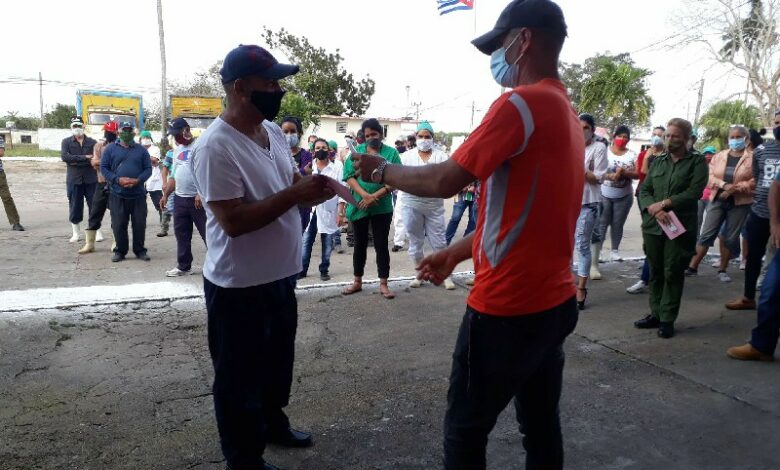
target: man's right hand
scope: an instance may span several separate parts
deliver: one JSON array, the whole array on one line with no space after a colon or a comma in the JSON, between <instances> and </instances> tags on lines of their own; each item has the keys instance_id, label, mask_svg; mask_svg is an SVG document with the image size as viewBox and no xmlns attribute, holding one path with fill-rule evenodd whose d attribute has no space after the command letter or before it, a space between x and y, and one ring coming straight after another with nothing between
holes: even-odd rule
<instances>
[{"instance_id":1,"label":"man's right hand","mask_svg":"<svg viewBox=\"0 0 780 470\"><path fill-rule=\"evenodd\" d=\"M163 195L161 198L159 203L161 211L162 210L166 210L167 204L167 196Z\"/></svg>"},{"instance_id":2,"label":"man's right hand","mask_svg":"<svg viewBox=\"0 0 780 470\"><path fill-rule=\"evenodd\" d=\"M424 258L416 268L418 272L418 279L430 281L436 285L441 285L452 273L456 267L457 263L450 255L449 249L444 249Z\"/></svg>"},{"instance_id":3,"label":"man's right hand","mask_svg":"<svg viewBox=\"0 0 780 470\"><path fill-rule=\"evenodd\" d=\"M120 177L118 181L119 185L125 188L131 188L137 184L138 180L134 178L124 177Z\"/></svg>"},{"instance_id":4,"label":"man's right hand","mask_svg":"<svg viewBox=\"0 0 780 470\"><path fill-rule=\"evenodd\" d=\"M326 184L326 179L317 175L308 175L302 177L291 187L295 195L297 204L306 207L312 207L322 203L332 198L335 194Z\"/></svg>"},{"instance_id":5,"label":"man's right hand","mask_svg":"<svg viewBox=\"0 0 780 470\"><path fill-rule=\"evenodd\" d=\"M770 228L771 232L772 239L776 248L780 249L780 222L776 222L778 223L773 223Z\"/></svg>"}]
</instances>

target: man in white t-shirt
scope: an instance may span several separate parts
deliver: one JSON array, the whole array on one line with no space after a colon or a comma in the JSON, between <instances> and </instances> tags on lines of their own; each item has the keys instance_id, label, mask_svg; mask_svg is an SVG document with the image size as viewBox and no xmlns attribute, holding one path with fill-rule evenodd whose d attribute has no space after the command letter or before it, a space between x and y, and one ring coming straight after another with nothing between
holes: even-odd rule
<instances>
[{"instance_id":1,"label":"man in white t-shirt","mask_svg":"<svg viewBox=\"0 0 780 470\"><path fill-rule=\"evenodd\" d=\"M335 196L320 175L302 176L293 168L290 148L280 128L272 122L278 113L283 95L279 80L299 72L298 66L281 64L267 51L255 45L241 45L227 54L220 72L227 99L227 108L195 143L191 156L196 187L203 200L207 215L206 234L208 249L203 270L208 322L209 349L215 370L213 390L217 423L223 452L229 469L277 469L262 458L266 442L299 448L312 445L311 435L291 429L283 409L288 403L292 378L295 334L297 325L297 306L294 289L295 277L301 270L301 227L298 205L317 205Z\"/></svg>"}]
</instances>

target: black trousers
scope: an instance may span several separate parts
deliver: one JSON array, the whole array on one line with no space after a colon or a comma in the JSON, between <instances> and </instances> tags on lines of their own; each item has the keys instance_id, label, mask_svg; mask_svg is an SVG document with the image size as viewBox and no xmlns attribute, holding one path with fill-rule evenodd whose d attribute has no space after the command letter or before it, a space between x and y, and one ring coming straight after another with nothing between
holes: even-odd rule
<instances>
[{"instance_id":1,"label":"black trousers","mask_svg":"<svg viewBox=\"0 0 780 470\"><path fill-rule=\"evenodd\" d=\"M84 211L84 202L86 201L88 208L88 215L91 211L92 203L95 190L97 183L86 183L82 184L67 184L67 195L69 203L69 221L74 224L78 224L83 221Z\"/></svg>"},{"instance_id":2,"label":"black trousers","mask_svg":"<svg viewBox=\"0 0 780 470\"><path fill-rule=\"evenodd\" d=\"M195 208L195 197L181 197L175 194L171 196L175 198L174 205L175 209L173 218L174 224L174 229L177 245L177 268L184 271L190 271L193 259L191 244L192 245L193 226L194 224L205 245L206 241L205 227L207 216L203 206L199 209Z\"/></svg>"},{"instance_id":3,"label":"black trousers","mask_svg":"<svg viewBox=\"0 0 780 470\"><path fill-rule=\"evenodd\" d=\"M96 187L90 208L89 213L88 225L87 230L99 230L101 227L103 218L108 207L109 199L109 193L107 187L107 183L103 182L104 183L99 182Z\"/></svg>"},{"instance_id":4,"label":"black trousers","mask_svg":"<svg viewBox=\"0 0 780 470\"><path fill-rule=\"evenodd\" d=\"M379 279L385 279L389 278L390 266L390 257L388 245L389 233L393 215L392 213L369 216L353 222L355 244L353 256L353 273L355 277L363 277L367 256L367 251L369 239L369 225L373 234L374 248L376 255L376 260Z\"/></svg>"},{"instance_id":5,"label":"black trousers","mask_svg":"<svg viewBox=\"0 0 780 470\"><path fill-rule=\"evenodd\" d=\"M576 326L578 315L575 298L571 298L553 309L536 314L511 317L502 317L482 314L468 307L460 328L454 353L444 430L445 469L479 470L485 468L487 438L501 412L513 399L526 453L526 469L555 470L563 468L563 448L558 406L561 393L564 362L563 342Z\"/></svg>"},{"instance_id":6,"label":"black trousers","mask_svg":"<svg viewBox=\"0 0 780 470\"><path fill-rule=\"evenodd\" d=\"M762 268L763 260L770 234L770 220L758 216L751 211L745 224L746 237L748 245L748 253L746 261L744 292L744 297L748 299L755 300L756 294L756 285Z\"/></svg>"},{"instance_id":7,"label":"black trousers","mask_svg":"<svg viewBox=\"0 0 780 470\"><path fill-rule=\"evenodd\" d=\"M289 428L289 421L282 409L288 404L292 380L294 356L294 344L297 326L297 303L294 291L295 276L262 285L245 288L222 288L204 278L204 289L208 318L208 344L215 372L213 391L216 419L223 453L233 470L256 469L261 468L266 433Z\"/></svg>"},{"instance_id":8,"label":"black trousers","mask_svg":"<svg viewBox=\"0 0 780 470\"><path fill-rule=\"evenodd\" d=\"M109 206L111 213L111 222L116 246L115 251L124 256L128 253L129 247L128 226L132 221L133 248L133 252L137 257L146 251L145 245L145 235L147 212L148 211L146 199L146 194L142 197L133 199L125 199L112 194L109 196Z\"/></svg>"},{"instance_id":9,"label":"black trousers","mask_svg":"<svg viewBox=\"0 0 780 470\"><path fill-rule=\"evenodd\" d=\"M161 219L162 217L162 210L160 206L160 202L162 198L163 194L163 190L156 190L154 191L148 191L150 198L155 209L158 213ZM175 197L172 194L171 197Z\"/></svg>"}]
</instances>

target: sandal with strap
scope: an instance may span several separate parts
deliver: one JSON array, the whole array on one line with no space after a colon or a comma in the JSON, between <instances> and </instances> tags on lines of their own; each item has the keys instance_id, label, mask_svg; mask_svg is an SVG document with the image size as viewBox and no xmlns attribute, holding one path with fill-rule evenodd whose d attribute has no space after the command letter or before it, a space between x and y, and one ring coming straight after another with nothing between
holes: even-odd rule
<instances>
[{"instance_id":1,"label":"sandal with strap","mask_svg":"<svg viewBox=\"0 0 780 470\"><path fill-rule=\"evenodd\" d=\"M579 310L581 310L581 311L585 309L585 302L587 298L588 293L588 289L587 288L583 288L577 287L578 292L579 291L584 292L585 296L581 301L577 299L577 305Z\"/></svg>"},{"instance_id":2,"label":"sandal with strap","mask_svg":"<svg viewBox=\"0 0 780 470\"><path fill-rule=\"evenodd\" d=\"M359 284L355 282L353 282L350 286L342 290L342 295L346 296L354 294L362 291L362 284Z\"/></svg>"},{"instance_id":3,"label":"sandal with strap","mask_svg":"<svg viewBox=\"0 0 780 470\"><path fill-rule=\"evenodd\" d=\"M395 294L390 291L389 288L387 284L380 284L380 294L386 299L390 300L395 298ZM386 292L382 292L382 288L386 289Z\"/></svg>"}]
</instances>

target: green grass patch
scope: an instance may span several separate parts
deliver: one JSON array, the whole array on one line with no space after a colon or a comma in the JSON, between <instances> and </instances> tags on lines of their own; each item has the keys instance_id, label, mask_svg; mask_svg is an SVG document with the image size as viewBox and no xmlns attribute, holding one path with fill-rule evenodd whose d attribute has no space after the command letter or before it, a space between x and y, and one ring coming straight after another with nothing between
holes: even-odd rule
<instances>
[{"instance_id":1,"label":"green grass patch","mask_svg":"<svg viewBox=\"0 0 780 470\"><path fill-rule=\"evenodd\" d=\"M35 157L60 157L60 151L40 149L37 144L14 144L12 148L10 144L6 144L5 155L7 157L16 157L20 156Z\"/></svg>"}]
</instances>

